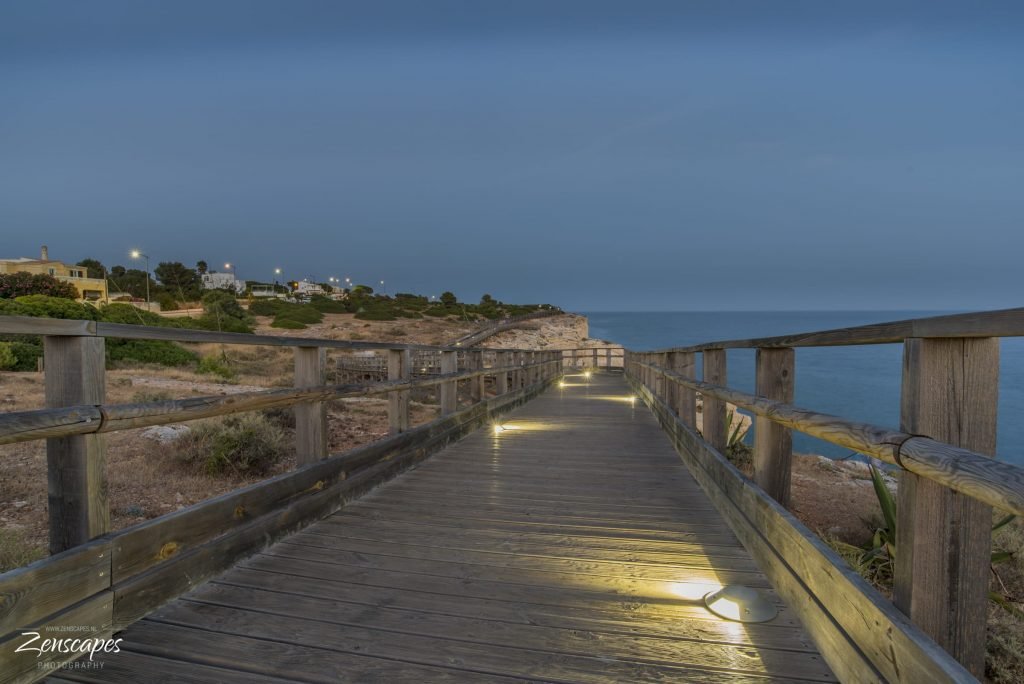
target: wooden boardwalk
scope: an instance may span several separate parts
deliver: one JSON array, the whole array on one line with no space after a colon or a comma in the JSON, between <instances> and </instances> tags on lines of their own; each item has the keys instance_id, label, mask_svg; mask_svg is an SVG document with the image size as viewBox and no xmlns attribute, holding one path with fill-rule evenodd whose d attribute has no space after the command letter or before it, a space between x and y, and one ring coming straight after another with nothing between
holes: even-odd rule
<instances>
[{"instance_id":1,"label":"wooden boardwalk","mask_svg":"<svg viewBox=\"0 0 1024 684\"><path fill-rule=\"evenodd\" d=\"M589 381L569 375L563 389L554 388L507 416L504 431L481 430L333 515L251 557L125 630L120 653L95 657L102 669L62 671L63 680L106 682L269 682L446 682L835 681L832 674L791 613L780 603L780 616L766 625L724 621L708 612L699 600L708 591L731 581L768 589L768 583L683 465L651 413L639 402L631 403L623 377L598 373Z\"/></svg>"}]
</instances>

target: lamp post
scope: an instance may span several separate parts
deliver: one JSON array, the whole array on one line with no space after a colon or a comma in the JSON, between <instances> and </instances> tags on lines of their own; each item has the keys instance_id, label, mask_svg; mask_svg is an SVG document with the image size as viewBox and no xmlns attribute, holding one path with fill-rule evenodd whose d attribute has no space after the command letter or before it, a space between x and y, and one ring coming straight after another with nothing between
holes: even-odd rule
<instances>
[{"instance_id":1,"label":"lamp post","mask_svg":"<svg viewBox=\"0 0 1024 684\"><path fill-rule=\"evenodd\" d=\"M386 290L385 281L381 279L380 283L382 290L382 292L385 296L386 294Z\"/></svg>"},{"instance_id":2,"label":"lamp post","mask_svg":"<svg viewBox=\"0 0 1024 684\"><path fill-rule=\"evenodd\" d=\"M146 262L146 295L147 311L151 311L150 298L150 288L149 284L150 278L149 274L150 268L150 259L148 255L142 253L138 250L133 250L130 254L131 258L135 259L144 258Z\"/></svg>"}]
</instances>

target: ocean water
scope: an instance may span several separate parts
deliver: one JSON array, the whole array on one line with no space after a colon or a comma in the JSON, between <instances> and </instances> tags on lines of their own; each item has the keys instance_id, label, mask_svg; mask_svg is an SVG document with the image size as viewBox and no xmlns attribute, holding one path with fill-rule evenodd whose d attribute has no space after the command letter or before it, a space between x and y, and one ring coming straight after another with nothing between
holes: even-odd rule
<instances>
[{"instance_id":1,"label":"ocean water","mask_svg":"<svg viewBox=\"0 0 1024 684\"><path fill-rule=\"evenodd\" d=\"M582 312L588 317L591 337L613 341L634 350L648 350L720 340L782 335L949 313L934 311L799 311L792 312ZM797 348L796 353L796 406L892 428L899 426L899 402L902 360L902 344L845 347ZM1001 342L997 458L1024 466L1024 338L1004 338ZM746 392L754 392L754 350L727 350L729 386ZM849 450L794 432L794 450L840 458L849 454Z\"/></svg>"}]
</instances>

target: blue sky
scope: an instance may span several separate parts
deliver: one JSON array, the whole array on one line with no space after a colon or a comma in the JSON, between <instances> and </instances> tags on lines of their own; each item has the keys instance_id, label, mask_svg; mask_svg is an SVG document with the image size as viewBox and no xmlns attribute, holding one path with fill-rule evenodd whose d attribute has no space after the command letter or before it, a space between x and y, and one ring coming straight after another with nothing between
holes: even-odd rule
<instances>
[{"instance_id":1,"label":"blue sky","mask_svg":"<svg viewBox=\"0 0 1024 684\"><path fill-rule=\"evenodd\" d=\"M32 255L46 242L53 257L125 263L129 248L141 247L155 260L234 262L246 278L268 278L276 266L292 277L344 277L432 295L448 288L467 300L488 292L505 301L548 301L578 310L960 309L1020 306L1020 263L1024 248L1024 12L1020 3L624 2L146 2L6 2L0 11L0 257Z\"/></svg>"}]
</instances>

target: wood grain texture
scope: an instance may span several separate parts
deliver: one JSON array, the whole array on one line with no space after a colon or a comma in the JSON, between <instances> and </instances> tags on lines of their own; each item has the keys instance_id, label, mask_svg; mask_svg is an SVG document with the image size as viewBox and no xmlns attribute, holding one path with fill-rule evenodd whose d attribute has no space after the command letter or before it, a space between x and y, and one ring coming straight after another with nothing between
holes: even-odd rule
<instances>
[{"instance_id":1,"label":"wood grain texture","mask_svg":"<svg viewBox=\"0 0 1024 684\"><path fill-rule=\"evenodd\" d=\"M545 393L503 419L506 432L477 431L416 468L347 502L337 513L269 547L126 629L124 642L151 658L167 658L184 678L182 655L203 668L307 680L396 681L564 681L604 683L615 681L834 681L833 675L785 606L775 623L738 628L715 618L699 604L703 589L687 599L679 587L706 587L733 580L768 589L767 582L691 479L649 411L620 400L594 398L627 395L622 377L597 373L589 385ZM198 553L189 560L188 572L164 576L138 575L135 597L152 606L161 592L182 590L185 578L210 573L225 553ZM494 405L514 405L545 384L476 404L467 411L484 421ZM117 616L139 614L127 601L118 607ZM108 681L131 681L131 673L115 672ZM254 541L256 531L239 532Z\"/></svg>"},{"instance_id":2,"label":"wood grain texture","mask_svg":"<svg viewBox=\"0 0 1024 684\"><path fill-rule=\"evenodd\" d=\"M755 439L753 460L754 470L754 481L770 496L784 506L789 505L791 484L792 438L791 430L763 416L756 416ZM792 348L761 348L756 351L756 395L791 405L794 398L795 376L795 354Z\"/></svg>"},{"instance_id":3,"label":"wood grain texture","mask_svg":"<svg viewBox=\"0 0 1024 684\"><path fill-rule=\"evenodd\" d=\"M110 520L107 496L105 438L97 434L47 438L47 463L50 554L55 554L98 537L109 530ZM103 404L105 399L105 347L103 339L90 337L66 337L46 336L43 341L46 361L45 382L45 399L48 408Z\"/></svg>"},{"instance_id":4,"label":"wood grain texture","mask_svg":"<svg viewBox=\"0 0 1024 684\"><path fill-rule=\"evenodd\" d=\"M409 429L409 391L404 391L389 393L388 400L389 434L397 434ZM396 349L388 351L388 380L406 380L411 378L411 366L412 360L411 351Z\"/></svg>"},{"instance_id":5,"label":"wood grain texture","mask_svg":"<svg viewBox=\"0 0 1024 684\"><path fill-rule=\"evenodd\" d=\"M721 451L725 449L727 442L727 433L726 407L725 403L715 395L704 393L702 413L704 438L717 450ZM721 386L727 386L726 352L722 350L708 350L703 353L703 378L705 383Z\"/></svg>"},{"instance_id":6,"label":"wood grain texture","mask_svg":"<svg viewBox=\"0 0 1024 684\"><path fill-rule=\"evenodd\" d=\"M676 401L674 408L677 414L685 424L691 427L695 427L696 413L696 394L692 388L680 384L673 378L671 383L674 387ZM692 379L696 379L696 367L695 352L673 352L674 364L670 367L674 372L684 377Z\"/></svg>"},{"instance_id":7,"label":"wood grain texture","mask_svg":"<svg viewBox=\"0 0 1024 684\"><path fill-rule=\"evenodd\" d=\"M785 404L728 388L688 379L675 373L636 361L633 365L637 374L649 369L668 374L681 384L692 387L706 396L712 395L746 409L759 416L765 416L782 425L896 465L949 488L1010 513L1024 515L1024 468L926 437L916 436L901 431L858 422Z\"/></svg>"},{"instance_id":8,"label":"wood grain texture","mask_svg":"<svg viewBox=\"0 0 1024 684\"><path fill-rule=\"evenodd\" d=\"M845 563L836 553L757 486L668 410L667 406L637 382L634 389L652 407L694 475L746 547L768 575L776 589L802 619L809 633L841 681L936 682L976 682L972 675Z\"/></svg>"},{"instance_id":9,"label":"wood grain texture","mask_svg":"<svg viewBox=\"0 0 1024 684\"><path fill-rule=\"evenodd\" d=\"M902 474L898 495L897 553L895 567L894 598L895 604L980 679L984 674L985 646L992 515L990 507L912 473ZM913 339L905 343L900 426L908 433L920 434L983 454L995 454L999 366L999 341L995 339Z\"/></svg>"},{"instance_id":10,"label":"wood grain texture","mask_svg":"<svg viewBox=\"0 0 1024 684\"><path fill-rule=\"evenodd\" d=\"M713 349L832 346L899 343L908 338L975 338L1024 336L1024 307L1001 310L976 312L879 323L860 326L771 337L719 341L658 351L702 351Z\"/></svg>"},{"instance_id":11,"label":"wood grain texture","mask_svg":"<svg viewBox=\"0 0 1024 684\"><path fill-rule=\"evenodd\" d=\"M442 416L454 413L457 407L457 382L453 380L445 382L439 386L439 401ZM458 359L456 352L448 351L442 352L441 365L441 374L452 374L457 372Z\"/></svg>"},{"instance_id":12,"label":"wood grain texture","mask_svg":"<svg viewBox=\"0 0 1024 684\"><path fill-rule=\"evenodd\" d=\"M328 456L327 407L324 401L315 400L295 405L295 422L296 463L300 466L322 460ZM320 387L326 384L326 349L319 347L296 347L294 353L294 383L296 388Z\"/></svg>"}]
</instances>

